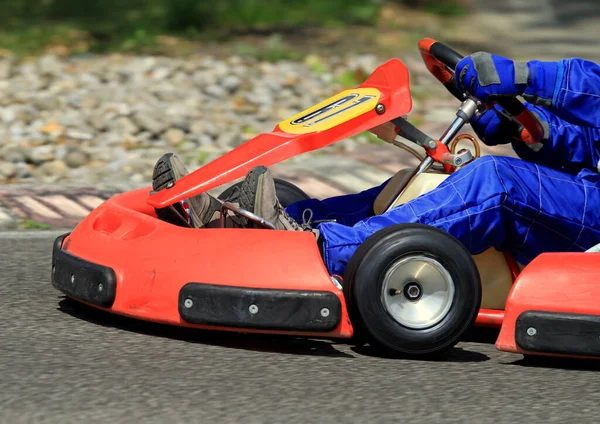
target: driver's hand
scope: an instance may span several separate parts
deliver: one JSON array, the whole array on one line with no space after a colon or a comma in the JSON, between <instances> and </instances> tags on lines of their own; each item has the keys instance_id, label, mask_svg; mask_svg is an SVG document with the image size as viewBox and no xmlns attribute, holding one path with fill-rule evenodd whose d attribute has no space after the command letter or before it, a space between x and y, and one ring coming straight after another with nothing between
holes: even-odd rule
<instances>
[{"instance_id":1,"label":"driver's hand","mask_svg":"<svg viewBox=\"0 0 600 424\"><path fill-rule=\"evenodd\" d=\"M472 118L471 125L480 140L489 146L508 144L513 141L512 135L514 134L511 126L515 124L509 120L501 113L502 109L498 104L483 113L481 116Z\"/></svg>"},{"instance_id":2,"label":"driver's hand","mask_svg":"<svg viewBox=\"0 0 600 424\"><path fill-rule=\"evenodd\" d=\"M526 62L515 62L510 59L484 52L479 52L468 56L463 59L457 64L455 72L457 84L460 91L471 94L482 101L492 100L496 96L515 96L523 94L527 86L529 75L529 70Z\"/></svg>"}]
</instances>

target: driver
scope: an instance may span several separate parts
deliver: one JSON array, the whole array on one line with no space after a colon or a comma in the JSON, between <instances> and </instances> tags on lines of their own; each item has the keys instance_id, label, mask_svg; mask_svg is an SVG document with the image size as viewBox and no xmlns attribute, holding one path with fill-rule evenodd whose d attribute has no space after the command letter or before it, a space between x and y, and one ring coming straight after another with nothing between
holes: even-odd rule
<instances>
[{"instance_id":1,"label":"driver","mask_svg":"<svg viewBox=\"0 0 600 424\"><path fill-rule=\"evenodd\" d=\"M227 199L275 224L278 229L314 232L326 266L331 274L343 275L346 265L360 244L380 229L400 223L421 223L441 229L458 239L474 256L492 247L512 253L518 262L525 265L542 252L582 252L600 242L600 153L597 147L600 143L600 65L578 58L549 62L536 61L518 62L492 54L480 52L463 58L456 67L457 84L460 90L490 104L496 96L523 96L526 106L542 122L545 132L542 141L534 145L515 141L499 106L492 107L471 121L474 131L487 146L511 143L519 158L492 156L481 157L454 172L435 189L378 216L373 213L373 202L387 182L363 192L321 200L313 199L300 201L284 209L276 198L274 181L267 167L257 167L249 171L234 198ZM195 227L205 226L218 217L220 203L206 193L189 200L190 212ZM156 190L187 173L181 162L172 154L167 154L157 163L153 185ZM243 221L234 225L249 226Z\"/></svg>"}]
</instances>

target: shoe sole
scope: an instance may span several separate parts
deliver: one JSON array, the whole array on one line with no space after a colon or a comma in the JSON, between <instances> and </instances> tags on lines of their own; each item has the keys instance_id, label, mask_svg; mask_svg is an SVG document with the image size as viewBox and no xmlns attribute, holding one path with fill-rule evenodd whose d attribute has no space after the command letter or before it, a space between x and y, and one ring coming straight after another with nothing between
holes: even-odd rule
<instances>
[{"instance_id":1,"label":"shoe sole","mask_svg":"<svg viewBox=\"0 0 600 424\"><path fill-rule=\"evenodd\" d=\"M173 159L174 153L166 153L156 163L153 173L153 181L152 186L155 191L167 188L186 175L188 171L180 168L178 163L174 163ZM204 226L208 223L203 222L200 218L206 207L199 198L192 198L187 201L190 211L190 216L194 227L199 228ZM187 223L183 223L181 217L170 208L165 208L161 209L155 209L158 217L162 220L178 225L188 227ZM180 203L177 203L172 206L183 216L187 214ZM220 204L208 205L216 210L220 210ZM214 215L213 211L210 216Z\"/></svg>"},{"instance_id":2,"label":"shoe sole","mask_svg":"<svg viewBox=\"0 0 600 424\"><path fill-rule=\"evenodd\" d=\"M256 195L260 190L262 186L262 177L267 168L263 167L257 167L255 172L249 173L243 183L241 184L239 192L239 207L253 213L257 210L260 210L260 205L256 204L257 200Z\"/></svg>"},{"instance_id":3,"label":"shoe sole","mask_svg":"<svg viewBox=\"0 0 600 424\"><path fill-rule=\"evenodd\" d=\"M154 191L158 191L167 188L170 184L174 184L178 177L171 162L172 153L167 153L160 158L155 165L152 177L152 187ZM182 219L186 214L181 203L177 203L172 206L180 213L178 214L168 207L159 209L155 208L155 212L159 219L178 226L187 227L187 223L182 221Z\"/></svg>"}]
</instances>

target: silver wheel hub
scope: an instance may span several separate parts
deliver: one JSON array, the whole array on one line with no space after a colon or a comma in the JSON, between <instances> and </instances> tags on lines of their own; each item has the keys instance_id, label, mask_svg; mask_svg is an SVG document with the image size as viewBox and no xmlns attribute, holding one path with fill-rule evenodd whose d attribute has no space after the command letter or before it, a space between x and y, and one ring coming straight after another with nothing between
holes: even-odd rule
<instances>
[{"instance_id":1,"label":"silver wheel hub","mask_svg":"<svg viewBox=\"0 0 600 424\"><path fill-rule=\"evenodd\" d=\"M422 329L437 325L448 313L452 305L455 291L454 283L448 271L436 260L423 255L412 255L399 260L385 273L382 289L381 300L386 310L395 321L404 326L413 329Z\"/></svg>"}]
</instances>

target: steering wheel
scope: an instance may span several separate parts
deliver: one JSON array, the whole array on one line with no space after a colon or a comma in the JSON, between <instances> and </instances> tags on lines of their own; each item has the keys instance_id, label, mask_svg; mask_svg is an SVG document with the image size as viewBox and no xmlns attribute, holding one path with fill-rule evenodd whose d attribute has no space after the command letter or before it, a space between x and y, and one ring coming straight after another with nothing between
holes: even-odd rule
<instances>
[{"instance_id":1,"label":"steering wheel","mask_svg":"<svg viewBox=\"0 0 600 424\"><path fill-rule=\"evenodd\" d=\"M460 91L456 82L455 69L458 64L464 57L460 54L449 47L435 40L428 38L423 38L418 45L422 57L428 69L446 88L452 95L462 102L467 98L472 96ZM540 142L544 134L544 129L539 121L525 106L520 100L514 97L502 97L485 103L486 108L492 107L495 103L499 105L504 109L506 118L513 123L513 137L526 143L533 144Z\"/></svg>"}]
</instances>

